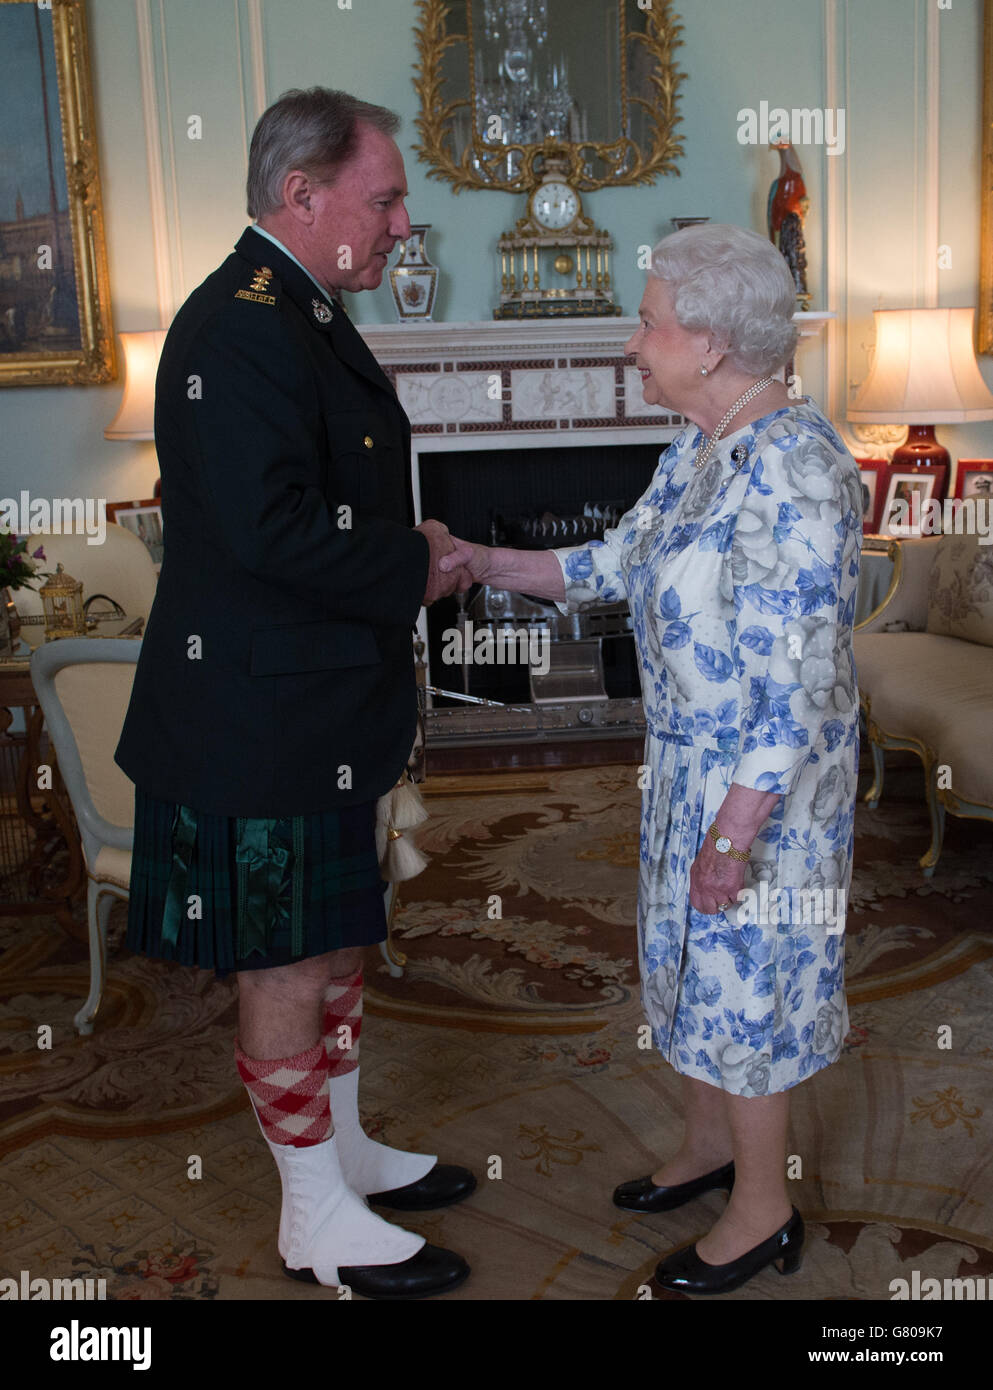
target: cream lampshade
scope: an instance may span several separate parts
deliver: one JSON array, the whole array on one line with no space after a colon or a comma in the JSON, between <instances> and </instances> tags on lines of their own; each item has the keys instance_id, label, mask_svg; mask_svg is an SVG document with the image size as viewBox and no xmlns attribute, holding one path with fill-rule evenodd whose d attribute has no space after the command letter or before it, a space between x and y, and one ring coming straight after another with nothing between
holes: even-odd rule
<instances>
[{"instance_id":1,"label":"cream lampshade","mask_svg":"<svg viewBox=\"0 0 993 1390\"><path fill-rule=\"evenodd\" d=\"M973 308L874 310L877 338L871 370L847 416L854 423L906 423L910 428L907 442L894 453L893 464L900 466L924 463L949 463L948 451L934 438L934 425L993 419L993 397L981 374L974 351Z\"/></svg>"},{"instance_id":2,"label":"cream lampshade","mask_svg":"<svg viewBox=\"0 0 993 1390\"><path fill-rule=\"evenodd\" d=\"M155 382L159 359L166 334L165 329L120 334L125 358L125 383L123 397L117 415L104 432L105 438L112 440L152 440L154 436L154 402Z\"/></svg>"}]
</instances>

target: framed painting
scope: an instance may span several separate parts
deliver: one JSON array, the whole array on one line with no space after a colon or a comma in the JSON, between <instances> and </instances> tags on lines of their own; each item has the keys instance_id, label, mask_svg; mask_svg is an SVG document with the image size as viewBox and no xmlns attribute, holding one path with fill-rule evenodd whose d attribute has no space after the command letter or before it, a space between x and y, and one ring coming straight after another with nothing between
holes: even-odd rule
<instances>
[{"instance_id":1,"label":"framed painting","mask_svg":"<svg viewBox=\"0 0 993 1390\"><path fill-rule=\"evenodd\" d=\"M0 386L104 383L115 378L116 371L90 75L84 0L56 0L49 8L31 0L0 0L0 120L4 149L0 167Z\"/></svg>"}]
</instances>

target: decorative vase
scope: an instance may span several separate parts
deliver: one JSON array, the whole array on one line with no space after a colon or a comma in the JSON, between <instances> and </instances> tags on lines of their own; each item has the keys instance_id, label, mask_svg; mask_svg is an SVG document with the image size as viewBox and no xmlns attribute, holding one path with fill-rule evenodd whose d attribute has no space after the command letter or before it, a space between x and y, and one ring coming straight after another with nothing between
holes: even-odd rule
<instances>
[{"instance_id":1,"label":"decorative vase","mask_svg":"<svg viewBox=\"0 0 993 1390\"><path fill-rule=\"evenodd\" d=\"M424 242L426 232L430 230L431 224L411 226L411 236L402 243L399 260L389 271L390 286L400 321L431 320L437 287L438 269L428 258Z\"/></svg>"}]
</instances>

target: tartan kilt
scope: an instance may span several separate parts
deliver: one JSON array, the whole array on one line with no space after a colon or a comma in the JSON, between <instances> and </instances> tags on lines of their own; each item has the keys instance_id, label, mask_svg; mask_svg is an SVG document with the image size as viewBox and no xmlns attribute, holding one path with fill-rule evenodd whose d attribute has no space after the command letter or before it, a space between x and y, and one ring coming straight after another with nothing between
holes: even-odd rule
<instances>
[{"instance_id":1,"label":"tartan kilt","mask_svg":"<svg viewBox=\"0 0 993 1390\"><path fill-rule=\"evenodd\" d=\"M387 937L384 893L388 885L381 877L375 843L375 800L294 818L255 819L218 816L150 798L137 785L126 946L137 954L214 970L221 979L232 971L269 968L340 949L375 944Z\"/></svg>"}]
</instances>

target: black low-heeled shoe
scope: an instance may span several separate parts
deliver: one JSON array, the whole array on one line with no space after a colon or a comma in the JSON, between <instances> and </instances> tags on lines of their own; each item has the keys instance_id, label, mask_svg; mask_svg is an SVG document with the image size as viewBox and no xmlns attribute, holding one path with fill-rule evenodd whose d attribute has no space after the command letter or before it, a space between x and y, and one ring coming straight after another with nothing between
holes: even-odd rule
<instances>
[{"instance_id":1,"label":"black low-heeled shoe","mask_svg":"<svg viewBox=\"0 0 993 1390\"><path fill-rule=\"evenodd\" d=\"M661 1287L670 1291L692 1294L719 1294L737 1289L765 1267L782 1260L782 1267L777 1271L784 1275L797 1272L801 1266L804 1237L804 1223L798 1210L793 1206L791 1218L774 1234L733 1261L722 1265L714 1265L704 1262L697 1253L695 1244L680 1249L658 1264L655 1277Z\"/></svg>"},{"instance_id":2,"label":"black low-heeled shoe","mask_svg":"<svg viewBox=\"0 0 993 1390\"><path fill-rule=\"evenodd\" d=\"M673 1186L655 1186L651 1175L621 1184L615 1190L613 1196L614 1204L623 1209L643 1213L670 1211L706 1192L715 1189L724 1189L730 1192L734 1182L734 1165L733 1161L720 1168L698 1178Z\"/></svg>"}]
</instances>

